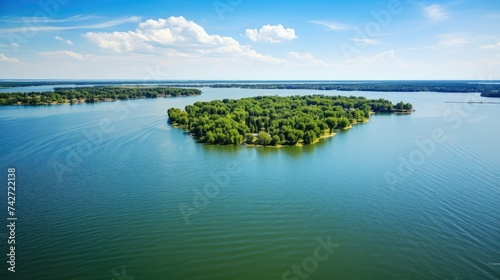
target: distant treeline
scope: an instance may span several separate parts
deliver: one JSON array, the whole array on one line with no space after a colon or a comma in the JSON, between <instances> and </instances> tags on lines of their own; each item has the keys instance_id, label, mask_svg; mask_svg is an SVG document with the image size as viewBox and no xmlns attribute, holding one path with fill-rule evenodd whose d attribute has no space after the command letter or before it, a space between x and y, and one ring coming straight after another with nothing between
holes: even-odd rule
<instances>
[{"instance_id":1,"label":"distant treeline","mask_svg":"<svg viewBox=\"0 0 500 280\"><path fill-rule=\"evenodd\" d=\"M134 99L141 98L174 97L200 95L202 92L198 89L159 87L145 86L98 86L96 87L62 88L55 88L55 92L4 93L0 93L0 105L35 105L58 104L90 103L106 101Z\"/></svg>"},{"instance_id":2,"label":"distant treeline","mask_svg":"<svg viewBox=\"0 0 500 280\"><path fill-rule=\"evenodd\" d=\"M493 90L487 90L482 93L481 96L486 97L493 97L500 98L500 89L497 89Z\"/></svg>"},{"instance_id":3,"label":"distant treeline","mask_svg":"<svg viewBox=\"0 0 500 280\"><path fill-rule=\"evenodd\" d=\"M141 80L111 81L99 80L95 81L87 80L78 80L76 81L0 81L0 87L38 86L49 85L88 85L111 86L119 87L120 85L133 84L143 86L152 86L151 84L164 83L160 87L191 88L203 87L226 88L270 89L293 89L326 90L353 91L406 92L439 92L462 93L481 93L481 96L488 97L500 97L500 82L496 81L489 82L475 81L334 81L330 82L324 81L276 81L272 82L256 81L236 81L232 82L222 81L187 81L183 82L167 81L145 81Z\"/></svg>"},{"instance_id":4,"label":"distant treeline","mask_svg":"<svg viewBox=\"0 0 500 280\"><path fill-rule=\"evenodd\" d=\"M209 86L216 88L234 88L257 89L281 89L324 90L355 91L367 91L390 92L439 92L462 93L481 93L485 97L494 97L499 95L500 88L500 84L484 84L476 83L454 82L420 82L416 81L414 82L384 82L342 83L288 83L278 84L274 83L270 84L216 84Z\"/></svg>"},{"instance_id":5,"label":"distant treeline","mask_svg":"<svg viewBox=\"0 0 500 280\"><path fill-rule=\"evenodd\" d=\"M13 87L47 86L70 85L84 86L88 85L89 86L93 85L106 86L117 86L134 85L151 86L161 84L160 86L171 87L177 87L181 86L192 87L198 87L202 85L189 83L182 85L179 83L175 83L176 85L170 81L162 81L126 80L111 81L103 80L77 80L73 81L69 80L53 81L13 81L0 81L0 88Z\"/></svg>"},{"instance_id":6,"label":"distant treeline","mask_svg":"<svg viewBox=\"0 0 500 280\"><path fill-rule=\"evenodd\" d=\"M412 104L402 102L395 104L383 99L371 100L361 97L355 97L314 95L312 96L295 96L287 97L271 96L247 98L236 100L225 99L208 102L199 102L186 106L184 111L177 108L172 108L168 110L169 119L172 124L181 126L189 130L191 134L201 142L216 144L254 144L267 146L292 145L299 143L308 144L313 143L319 138L338 129L344 129L357 122L363 122L369 119L372 112L412 112Z\"/></svg>"}]
</instances>

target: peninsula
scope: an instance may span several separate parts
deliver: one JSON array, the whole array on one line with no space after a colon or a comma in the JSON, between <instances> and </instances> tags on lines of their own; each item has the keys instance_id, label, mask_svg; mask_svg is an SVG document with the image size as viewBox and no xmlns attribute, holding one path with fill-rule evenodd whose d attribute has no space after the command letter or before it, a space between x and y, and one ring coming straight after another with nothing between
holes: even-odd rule
<instances>
[{"instance_id":1,"label":"peninsula","mask_svg":"<svg viewBox=\"0 0 500 280\"><path fill-rule=\"evenodd\" d=\"M310 96L294 96L286 97L272 96L245 98L236 100L228 99L194 103L185 107L185 111L177 108L169 108L168 113L170 123L177 127L186 128L199 142L226 145L230 144L237 145L241 144L269 146L298 145L315 143L321 138L332 136L336 130L349 129L352 124L367 122L373 113L411 113L413 109L411 104L402 102L395 104L383 99L367 99L363 97L356 97L314 95Z\"/></svg>"},{"instance_id":2,"label":"peninsula","mask_svg":"<svg viewBox=\"0 0 500 280\"><path fill-rule=\"evenodd\" d=\"M57 88L52 92L35 92L23 93L19 92L9 93L0 93L0 105L40 105L63 104L90 103L119 100L125 100L141 98L175 97L199 95L202 93L200 89L178 88L174 88L162 86L97 86L93 87Z\"/></svg>"},{"instance_id":3,"label":"peninsula","mask_svg":"<svg viewBox=\"0 0 500 280\"><path fill-rule=\"evenodd\" d=\"M354 81L352 82L325 82L281 83L277 82L273 83L254 83L250 84L238 83L221 83L209 85L210 87L219 88L233 88L256 89L296 89L319 90L354 91L396 92L430 92L453 93L481 93L481 97L500 97L500 83L494 83L459 81L370 81Z\"/></svg>"}]
</instances>

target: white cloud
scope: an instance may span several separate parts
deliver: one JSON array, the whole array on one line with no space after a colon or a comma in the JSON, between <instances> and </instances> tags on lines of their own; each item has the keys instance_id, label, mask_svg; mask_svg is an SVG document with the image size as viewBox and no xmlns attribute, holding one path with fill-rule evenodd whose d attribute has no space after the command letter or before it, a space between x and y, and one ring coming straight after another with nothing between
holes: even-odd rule
<instances>
[{"instance_id":1,"label":"white cloud","mask_svg":"<svg viewBox=\"0 0 500 280\"><path fill-rule=\"evenodd\" d=\"M254 79L259 80L365 80L448 79L460 79L464 80L477 79L500 79L500 54L494 56L485 51L478 51L473 54L483 54L479 57L469 56L461 56L455 63L452 59L457 56L443 57L441 53L430 57L428 53L420 57L404 52L400 54L395 50L386 51L358 56L348 60L340 58L326 61L328 65L324 67L316 66L306 61L317 58L308 53L286 54L287 62L283 63L263 63L253 60L245 60L229 56L208 56L190 57L172 56L167 58L149 53L128 53L118 54L104 53L93 55L87 54L83 55L84 61L77 60L61 54L57 59L51 60L54 67L47 67L47 63L33 63L26 67L32 60L22 60L23 63L10 63L8 67L0 67L0 76L11 79L18 78L25 78L104 79L135 79L164 80L168 79L179 80L216 80L222 78L232 80Z\"/></svg>"},{"instance_id":2,"label":"white cloud","mask_svg":"<svg viewBox=\"0 0 500 280\"><path fill-rule=\"evenodd\" d=\"M370 56L357 56L351 59L345 59L332 63L328 63L318 59L315 59L311 53L306 53L290 52L286 55L289 62L289 66L320 66L324 69L354 71L362 69L373 71L377 71L380 69L388 69L392 66L395 69L399 68L418 67L424 67L425 65L420 62L406 62L397 57L395 50L389 50Z\"/></svg>"},{"instance_id":3,"label":"white cloud","mask_svg":"<svg viewBox=\"0 0 500 280\"><path fill-rule=\"evenodd\" d=\"M445 11L443 7L437 4L432 4L432 5L424 7L424 12L426 16L430 21L435 22L440 22L445 21L450 19L451 17L449 13Z\"/></svg>"},{"instance_id":4,"label":"white cloud","mask_svg":"<svg viewBox=\"0 0 500 280\"><path fill-rule=\"evenodd\" d=\"M40 52L39 54L45 57L55 58L60 57L68 57L73 58L79 60L83 60L85 59L84 55L76 53L72 51L64 50L60 50L62 51L54 51Z\"/></svg>"},{"instance_id":5,"label":"white cloud","mask_svg":"<svg viewBox=\"0 0 500 280\"><path fill-rule=\"evenodd\" d=\"M348 30L353 29L353 27L346 25L338 23L328 21L316 20L312 20L308 22L328 27L327 28L330 30L337 30L335 31L342 30Z\"/></svg>"},{"instance_id":6,"label":"white cloud","mask_svg":"<svg viewBox=\"0 0 500 280\"><path fill-rule=\"evenodd\" d=\"M457 47L457 46L469 43L470 41L467 40L462 38L452 38L454 39L440 40L437 44L437 45L431 47L431 49L441 49L446 48Z\"/></svg>"},{"instance_id":7,"label":"white cloud","mask_svg":"<svg viewBox=\"0 0 500 280\"><path fill-rule=\"evenodd\" d=\"M4 55L5 54L0 54L0 62L17 62L19 61L15 58L10 58Z\"/></svg>"},{"instance_id":8,"label":"white cloud","mask_svg":"<svg viewBox=\"0 0 500 280\"><path fill-rule=\"evenodd\" d=\"M433 51L442 50L448 50L459 47L459 46L471 43L471 41L464 38L459 38L461 37L454 38L445 34L439 36L437 37L441 37L441 41L440 39L436 44L422 47L408 48L408 50L435 50Z\"/></svg>"},{"instance_id":9,"label":"white cloud","mask_svg":"<svg viewBox=\"0 0 500 280\"><path fill-rule=\"evenodd\" d=\"M50 26L52 25L45 26L45 22L34 23L31 31L29 32L60 31L64 30L87 29L99 29L112 27L120 25L127 23L138 22L142 19L136 16L126 17L99 23L89 24L85 24L69 26ZM26 32L26 27L13 27L11 28L0 28L0 34L4 33L21 32Z\"/></svg>"},{"instance_id":10,"label":"white cloud","mask_svg":"<svg viewBox=\"0 0 500 280\"><path fill-rule=\"evenodd\" d=\"M38 17L34 16L32 17L10 18L2 18L1 17L0 22L17 23L31 23L35 25L50 23L58 23L67 22L82 21L96 18L96 16L88 15L89 16L78 15L77 16L73 16L68 18L58 19L56 19L48 17Z\"/></svg>"},{"instance_id":11,"label":"white cloud","mask_svg":"<svg viewBox=\"0 0 500 280\"><path fill-rule=\"evenodd\" d=\"M62 37L56 36L55 35L55 39L62 42L67 44L71 46L73 45L72 41L68 40L64 40Z\"/></svg>"},{"instance_id":12,"label":"white cloud","mask_svg":"<svg viewBox=\"0 0 500 280\"><path fill-rule=\"evenodd\" d=\"M247 46L243 46L236 40L231 37L216 35L211 35L206 32L203 27L181 16L179 17L169 17L168 19L148 20L139 24L135 31L118 32L118 31L108 33L104 32L88 32L84 36L92 42L98 45L101 49L117 53L126 52L145 52L159 55L168 56L201 57L206 58L217 56L243 58L249 58L260 61L279 63L284 61L270 56L261 54Z\"/></svg>"},{"instance_id":13,"label":"white cloud","mask_svg":"<svg viewBox=\"0 0 500 280\"><path fill-rule=\"evenodd\" d=\"M284 28L281 24L274 26L268 25L264 25L260 30L254 29L246 29L246 36L251 40L255 42L280 43L278 42L290 41L294 39L299 38L295 34L295 30L291 28Z\"/></svg>"},{"instance_id":14,"label":"white cloud","mask_svg":"<svg viewBox=\"0 0 500 280\"><path fill-rule=\"evenodd\" d=\"M359 56L352 59L348 59L344 61L342 61L341 65L346 65L350 67L359 67L363 68L375 65L393 64L401 66L407 66L408 64L401 61L396 55L394 50L389 50L381 53L379 53L373 56Z\"/></svg>"},{"instance_id":15,"label":"white cloud","mask_svg":"<svg viewBox=\"0 0 500 280\"><path fill-rule=\"evenodd\" d=\"M478 60L466 61L461 61L453 60L449 63L453 66L464 66L477 67L496 66L500 66L500 57L498 58L494 58Z\"/></svg>"},{"instance_id":16,"label":"white cloud","mask_svg":"<svg viewBox=\"0 0 500 280\"><path fill-rule=\"evenodd\" d=\"M313 55L309 52L305 53L299 53L294 51L287 53L287 59L291 62L299 63L299 64L307 66L328 66L328 64L321 60L315 59Z\"/></svg>"},{"instance_id":17,"label":"white cloud","mask_svg":"<svg viewBox=\"0 0 500 280\"><path fill-rule=\"evenodd\" d=\"M368 45L373 45L378 44L381 42L379 41L374 39L366 38L353 38L352 41L363 44Z\"/></svg>"},{"instance_id":18,"label":"white cloud","mask_svg":"<svg viewBox=\"0 0 500 280\"><path fill-rule=\"evenodd\" d=\"M480 46L481 49L500 49L500 41L495 44L485 45Z\"/></svg>"}]
</instances>

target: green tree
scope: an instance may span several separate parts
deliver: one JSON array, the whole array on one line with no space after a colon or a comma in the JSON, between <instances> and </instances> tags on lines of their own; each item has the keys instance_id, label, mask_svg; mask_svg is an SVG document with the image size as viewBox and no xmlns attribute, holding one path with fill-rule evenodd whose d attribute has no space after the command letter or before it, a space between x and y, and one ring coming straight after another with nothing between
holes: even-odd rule
<instances>
[{"instance_id":1,"label":"green tree","mask_svg":"<svg viewBox=\"0 0 500 280\"><path fill-rule=\"evenodd\" d=\"M258 134L256 143L260 145L262 145L266 146L270 144L271 144L272 139L270 135L266 132L264 131L262 131Z\"/></svg>"},{"instance_id":2,"label":"green tree","mask_svg":"<svg viewBox=\"0 0 500 280\"><path fill-rule=\"evenodd\" d=\"M279 136L277 135L273 135L272 138L271 145L277 146L277 145L281 144L281 140Z\"/></svg>"},{"instance_id":3,"label":"green tree","mask_svg":"<svg viewBox=\"0 0 500 280\"><path fill-rule=\"evenodd\" d=\"M341 129L349 127L352 121L360 121L370 116L370 111L379 112L386 112L391 110L395 105L384 99L370 100L363 97L326 96L315 95L313 96L295 96L285 97L271 96L247 98L236 100L225 99L221 101L217 100L209 102L199 102L186 106L185 111L172 108L168 110L170 121L174 124L182 125L186 128L197 138L202 142L221 144L239 144L243 142L264 145L274 145L278 144L294 145L302 141L306 144L313 143L328 130ZM139 91L133 94L142 93Z\"/></svg>"},{"instance_id":4,"label":"green tree","mask_svg":"<svg viewBox=\"0 0 500 280\"><path fill-rule=\"evenodd\" d=\"M246 134L246 138L245 142L248 144L253 144L254 142L254 138L255 138L253 133L248 133Z\"/></svg>"},{"instance_id":5,"label":"green tree","mask_svg":"<svg viewBox=\"0 0 500 280\"><path fill-rule=\"evenodd\" d=\"M337 128L342 129L344 129L350 126L350 122L348 118L344 117L343 117L339 119Z\"/></svg>"},{"instance_id":6,"label":"green tree","mask_svg":"<svg viewBox=\"0 0 500 280\"><path fill-rule=\"evenodd\" d=\"M330 132L331 134L336 127L337 129L338 123L338 119L334 117L329 117L325 119L325 122L328 126L330 130Z\"/></svg>"},{"instance_id":7,"label":"green tree","mask_svg":"<svg viewBox=\"0 0 500 280\"><path fill-rule=\"evenodd\" d=\"M317 140L317 136L315 132L311 130L309 130L305 132L303 136L303 140L305 144L310 144L316 141Z\"/></svg>"}]
</instances>

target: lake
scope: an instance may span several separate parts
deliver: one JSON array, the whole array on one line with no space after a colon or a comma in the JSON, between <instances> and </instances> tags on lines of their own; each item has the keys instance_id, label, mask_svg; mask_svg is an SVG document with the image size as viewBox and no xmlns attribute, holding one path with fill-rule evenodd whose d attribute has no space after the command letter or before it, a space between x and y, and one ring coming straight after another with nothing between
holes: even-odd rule
<instances>
[{"instance_id":1,"label":"lake","mask_svg":"<svg viewBox=\"0 0 500 280\"><path fill-rule=\"evenodd\" d=\"M313 279L500 279L500 135L499 131L500 105L447 103L469 101L495 101L476 94L353 92L294 90L267 90L203 88L203 95L193 97L121 101L92 104L27 107L0 107L0 177L6 186L8 168L16 168L16 273L7 272L7 230L1 230L2 279ZM373 115L369 123L361 124L313 146L274 148L234 146L214 146L197 143L182 130L171 127L167 122L167 108L180 108L198 101L266 95L288 96L297 94L355 95L412 103L416 112L410 115ZM4 187L0 203L6 224L7 192Z\"/></svg>"},{"instance_id":2,"label":"lake","mask_svg":"<svg viewBox=\"0 0 500 280\"><path fill-rule=\"evenodd\" d=\"M1 88L0 86L0 93L4 93L19 92L24 93L35 92L39 92L54 91L55 88L74 88L83 87L94 86L92 85L81 85L70 84L66 85L51 85L31 86L27 86L9 87Z\"/></svg>"}]
</instances>

